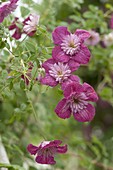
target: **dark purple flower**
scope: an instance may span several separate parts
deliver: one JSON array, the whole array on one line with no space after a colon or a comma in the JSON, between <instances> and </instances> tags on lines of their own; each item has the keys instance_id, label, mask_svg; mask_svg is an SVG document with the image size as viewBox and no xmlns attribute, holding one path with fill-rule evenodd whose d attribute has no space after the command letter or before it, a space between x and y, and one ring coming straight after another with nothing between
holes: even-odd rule
<instances>
[{"instance_id":1,"label":"dark purple flower","mask_svg":"<svg viewBox=\"0 0 113 170\"><path fill-rule=\"evenodd\" d=\"M11 0L7 2L3 2L0 6L0 23L3 22L4 18L6 17L12 12L16 9L17 5L16 2L17 4L18 0Z\"/></svg>"},{"instance_id":2,"label":"dark purple flower","mask_svg":"<svg viewBox=\"0 0 113 170\"><path fill-rule=\"evenodd\" d=\"M36 31L36 28L39 22L40 16L35 14L30 14L30 16L26 18L23 22L24 26L23 28L24 32L30 36L33 36Z\"/></svg>"},{"instance_id":3,"label":"dark purple flower","mask_svg":"<svg viewBox=\"0 0 113 170\"><path fill-rule=\"evenodd\" d=\"M74 82L72 82L65 87L64 92L64 97L58 104L55 110L55 111L59 117L65 119L70 117L72 112L73 114L75 119L80 122L84 122L91 121L93 118L95 114L95 110L94 106L89 103L89 101L94 102L96 102L98 99L98 97L96 93L92 87L89 84L85 83L82 85L78 83Z\"/></svg>"},{"instance_id":4,"label":"dark purple flower","mask_svg":"<svg viewBox=\"0 0 113 170\"><path fill-rule=\"evenodd\" d=\"M19 18L16 17L10 26L9 25L9 30L15 30L12 36L13 38L17 39L17 40L21 38L22 33L21 29L16 25L19 24L19 20L18 22Z\"/></svg>"},{"instance_id":5,"label":"dark purple flower","mask_svg":"<svg viewBox=\"0 0 113 170\"><path fill-rule=\"evenodd\" d=\"M86 46L84 45L84 41L88 39L90 36L89 32L85 30L83 30L77 29L75 33L74 34L70 33L67 29L67 27L61 26L59 26L54 30L52 34L54 43L56 45L52 52L52 56L56 61L63 62L70 62L68 61L74 62L78 62L80 64L87 64L89 62L90 56L90 52Z\"/></svg>"},{"instance_id":6,"label":"dark purple flower","mask_svg":"<svg viewBox=\"0 0 113 170\"><path fill-rule=\"evenodd\" d=\"M74 62L75 66L74 64L74 70L73 69L73 64L71 62L67 63L58 62L58 64L54 59L50 58L52 59L49 59L42 64L42 66L45 70L46 74L45 72L45 77L43 77L40 79L42 84L48 85L52 87L53 87L59 84L66 83L66 81L73 79L74 79L72 75L70 74L75 70L76 67L76 71L78 69L79 65L78 63ZM75 77L77 78L74 78L78 80L78 77L76 76ZM63 86L65 86L64 84Z\"/></svg>"},{"instance_id":7,"label":"dark purple flower","mask_svg":"<svg viewBox=\"0 0 113 170\"><path fill-rule=\"evenodd\" d=\"M36 159L34 160L38 163L43 164L54 164L57 162L54 160L54 156L59 153L59 154L63 154L67 152L67 145L62 146L58 146L63 142L59 140L55 140L53 141L45 141L40 144L37 146L35 146L31 144L28 145L27 149L30 153L32 155L36 155Z\"/></svg>"},{"instance_id":8,"label":"dark purple flower","mask_svg":"<svg viewBox=\"0 0 113 170\"><path fill-rule=\"evenodd\" d=\"M113 16L112 14L110 21L110 28L113 29Z\"/></svg>"}]
</instances>

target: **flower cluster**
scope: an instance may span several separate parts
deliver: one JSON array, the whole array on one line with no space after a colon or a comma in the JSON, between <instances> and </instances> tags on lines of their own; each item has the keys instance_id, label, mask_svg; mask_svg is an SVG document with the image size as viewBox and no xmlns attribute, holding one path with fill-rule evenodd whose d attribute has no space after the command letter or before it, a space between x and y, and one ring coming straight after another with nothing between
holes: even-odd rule
<instances>
[{"instance_id":1,"label":"flower cluster","mask_svg":"<svg viewBox=\"0 0 113 170\"><path fill-rule=\"evenodd\" d=\"M42 64L42 66L45 70L45 76L40 79L41 83L53 87L59 84L60 84L63 91L64 97L58 104L55 109L56 114L61 118L65 119L70 117L72 112L72 115L73 113L75 119L80 122L84 122L91 121L93 118L95 114L95 109L93 105L88 102L96 102L98 99L96 92L94 90L89 84L85 83L81 86L79 77L73 74L72 73L77 70L80 66L82 64L86 64L89 62L90 56L90 52L86 46L85 47L85 42L87 42L90 37L90 33L88 31L84 30L77 29L75 33L74 34L70 33L67 29L67 27L62 26L58 26L52 33L53 39L55 46L52 51L52 58L49 59Z\"/></svg>"},{"instance_id":2,"label":"flower cluster","mask_svg":"<svg viewBox=\"0 0 113 170\"><path fill-rule=\"evenodd\" d=\"M9 30L13 30L14 32L12 36L14 38L18 40L19 39L20 39L23 33L28 35L29 36L33 36L35 33L36 32L36 28L39 22L40 16L36 14L31 14L22 22L20 22L18 17L15 17L14 21L12 23L9 27ZM0 6L0 23L2 23L5 18L6 17L17 8L17 4L18 0L11 0L7 2L3 2Z\"/></svg>"},{"instance_id":3,"label":"flower cluster","mask_svg":"<svg viewBox=\"0 0 113 170\"><path fill-rule=\"evenodd\" d=\"M89 102L95 102L98 100L98 96L94 90L90 85L86 83L80 84L80 78L72 73L77 70L80 66L82 64L86 64L89 62L90 56L90 52L86 46L84 44L90 36L89 32L85 30L79 30L78 28L74 34L70 33L67 29L67 27L60 26L55 29L52 34L55 46L52 51L52 58L49 59L42 64L42 68L45 69L45 77L41 76L40 78L40 82L45 85L50 85L48 86L54 87L60 84L63 91L64 97L58 104L55 109L56 114L61 118L65 119L70 117L72 113L74 117L77 121L82 122L84 122L91 121L93 118L95 114L95 109L93 105ZM52 141L45 141L40 144L36 146L29 144L27 148L31 155L36 155L36 159L34 160L38 163L45 164L54 164L56 163L54 159L55 154L60 153L66 153L67 149L67 145L62 146L58 146L62 143L60 140L56 140Z\"/></svg>"}]
</instances>

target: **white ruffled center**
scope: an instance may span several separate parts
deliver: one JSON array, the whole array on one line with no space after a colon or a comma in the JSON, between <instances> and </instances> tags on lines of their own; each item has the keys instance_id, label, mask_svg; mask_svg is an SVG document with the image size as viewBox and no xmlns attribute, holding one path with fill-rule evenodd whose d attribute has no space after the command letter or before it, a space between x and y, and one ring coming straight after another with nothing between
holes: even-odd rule
<instances>
[{"instance_id":1,"label":"white ruffled center","mask_svg":"<svg viewBox=\"0 0 113 170\"><path fill-rule=\"evenodd\" d=\"M36 31L36 28L39 22L39 20L40 16L38 15L32 14L32 16L31 14L29 18L30 18L27 22L26 20L26 24L23 28L23 30L29 34L30 33L33 31Z\"/></svg>"},{"instance_id":2,"label":"white ruffled center","mask_svg":"<svg viewBox=\"0 0 113 170\"><path fill-rule=\"evenodd\" d=\"M80 48L80 40L78 36L74 34L69 34L71 35L67 35L63 40L61 44L61 48L67 55L71 55L71 56L78 52L78 51Z\"/></svg>"},{"instance_id":3,"label":"white ruffled center","mask_svg":"<svg viewBox=\"0 0 113 170\"><path fill-rule=\"evenodd\" d=\"M55 81L59 81L57 82L62 83L62 81L67 80L65 79L69 79L67 78L71 75L71 71L68 65L66 64L65 64L58 62L58 64L54 63L56 64L52 65L50 71L49 69L49 74L57 80Z\"/></svg>"}]
</instances>

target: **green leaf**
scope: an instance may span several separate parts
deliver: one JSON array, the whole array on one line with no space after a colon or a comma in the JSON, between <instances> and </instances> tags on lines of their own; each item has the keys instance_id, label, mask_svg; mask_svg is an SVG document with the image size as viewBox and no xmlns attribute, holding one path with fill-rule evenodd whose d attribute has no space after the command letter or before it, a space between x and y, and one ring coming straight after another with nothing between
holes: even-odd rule
<instances>
[{"instance_id":1,"label":"green leaf","mask_svg":"<svg viewBox=\"0 0 113 170\"><path fill-rule=\"evenodd\" d=\"M34 41L33 43L33 41L29 39L30 40L26 40L24 43L25 46L29 51L34 52L36 51L35 45L36 45Z\"/></svg>"},{"instance_id":2,"label":"green leaf","mask_svg":"<svg viewBox=\"0 0 113 170\"><path fill-rule=\"evenodd\" d=\"M27 16L30 12L31 11L27 8L22 6L21 9L21 13L22 17L23 17Z\"/></svg>"},{"instance_id":3,"label":"green leaf","mask_svg":"<svg viewBox=\"0 0 113 170\"><path fill-rule=\"evenodd\" d=\"M20 87L23 91L25 88L25 83L22 79L20 82Z\"/></svg>"},{"instance_id":4,"label":"green leaf","mask_svg":"<svg viewBox=\"0 0 113 170\"><path fill-rule=\"evenodd\" d=\"M3 70L2 73L2 78L5 79L8 77L8 72L5 70Z\"/></svg>"}]
</instances>

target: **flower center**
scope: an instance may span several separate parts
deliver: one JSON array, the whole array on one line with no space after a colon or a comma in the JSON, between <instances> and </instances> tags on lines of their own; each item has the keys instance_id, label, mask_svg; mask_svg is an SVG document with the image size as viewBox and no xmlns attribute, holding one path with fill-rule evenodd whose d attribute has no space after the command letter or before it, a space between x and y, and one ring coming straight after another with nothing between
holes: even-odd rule
<instances>
[{"instance_id":1,"label":"flower center","mask_svg":"<svg viewBox=\"0 0 113 170\"><path fill-rule=\"evenodd\" d=\"M85 106L89 103L85 100L87 100L87 98L85 94L84 93L78 94L77 93L73 94L73 95L70 105L71 108L73 113L75 113L79 112L85 108L87 107Z\"/></svg>"},{"instance_id":2,"label":"flower center","mask_svg":"<svg viewBox=\"0 0 113 170\"><path fill-rule=\"evenodd\" d=\"M33 31L36 31L36 28L38 24L40 16L39 18L39 15L36 15L34 14L29 16L29 20L27 22L26 20L26 25L24 27L24 32L25 30L28 34Z\"/></svg>"},{"instance_id":3,"label":"flower center","mask_svg":"<svg viewBox=\"0 0 113 170\"><path fill-rule=\"evenodd\" d=\"M75 54L79 51L80 45L80 40L78 36L74 34L69 34L71 35L67 35L63 40L61 44L61 48L67 55L71 55L71 56Z\"/></svg>"},{"instance_id":4,"label":"flower center","mask_svg":"<svg viewBox=\"0 0 113 170\"><path fill-rule=\"evenodd\" d=\"M65 80L69 78L68 77L71 75L71 71L68 65L67 64L59 63L59 61L57 65L56 62L53 66L52 64L50 71L49 69L49 73L54 79L55 77L56 81L59 81L57 82L61 83Z\"/></svg>"}]
</instances>

